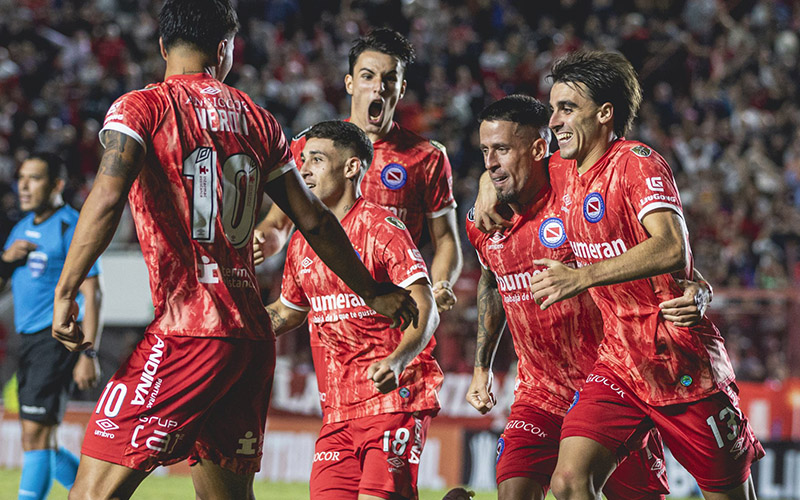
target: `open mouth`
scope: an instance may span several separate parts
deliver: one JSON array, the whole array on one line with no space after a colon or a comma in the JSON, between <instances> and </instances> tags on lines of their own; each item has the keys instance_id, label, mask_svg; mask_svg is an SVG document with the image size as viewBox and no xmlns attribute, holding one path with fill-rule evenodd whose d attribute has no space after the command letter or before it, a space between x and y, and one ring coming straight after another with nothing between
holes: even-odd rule
<instances>
[{"instance_id":1,"label":"open mouth","mask_svg":"<svg viewBox=\"0 0 800 500\"><path fill-rule=\"evenodd\" d=\"M368 109L368 120L371 125L380 124L382 117L384 109L384 104L381 99L377 99L370 102Z\"/></svg>"},{"instance_id":2,"label":"open mouth","mask_svg":"<svg viewBox=\"0 0 800 500\"><path fill-rule=\"evenodd\" d=\"M559 144L568 142L572 137L574 135L570 132L561 132L557 134L557 139L559 143Z\"/></svg>"},{"instance_id":3,"label":"open mouth","mask_svg":"<svg viewBox=\"0 0 800 500\"><path fill-rule=\"evenodd\" d=\"M507 175L500 175L496 176L490 176L493 183L493 184L498 185L503 183L508 177Z\"/></svg>"}]
</instances>

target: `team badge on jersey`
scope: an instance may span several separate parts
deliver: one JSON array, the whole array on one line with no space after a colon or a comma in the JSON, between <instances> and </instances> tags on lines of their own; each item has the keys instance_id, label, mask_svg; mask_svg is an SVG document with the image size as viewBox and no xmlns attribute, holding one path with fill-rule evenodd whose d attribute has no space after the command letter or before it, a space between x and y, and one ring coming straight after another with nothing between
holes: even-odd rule
<instances>
[{"instance_id":1,"label":"team badge on jersey","mask_svg":"<svg viewBox=\"0 0 800 500\"><path fill-rule=\"evenodd\" d=\"M583 206L584 218L591 223L596 223L601 220L605 212L605 206L603 198L599 193L593 192L586 196Z\"/></svg>"},{"instance_id":2,"label":"team badge on jersey","mask_svg":"<svg viewBox=\"0 0 800 500\"><path fill-rule=\"evenodd\" d=\"M406 225L399 219L395 217L391 216L385 218L385 220L392 225L402 230L406 229Z\"/></svg>"},{"instance_id":3,"label":"team badge on jersey","mask_svg":"<svg viewBox=\"0 0 800 500\"><path fill-rule=\"evenodd\" d=\"M27 265L33 278L37 278L43 275L47 267L48 257L46 253L39 251L33 251L28 254L27 261Z\"/></svg>"},{"instance_id":4,"label":"team badge on jersey","mask_svg":"<svg viewBox=\"0 0 800 500\"><path fill-rule=\"evenodd\" d=\"M388 188L394 190L400 189L406 184L408 175L404 166L397 163L391 163L382 168L381 174L381 182Z\"/></svg>"},{"instance_id":5,"label":"team badge on jersey","mask_svg":"<svg viewBox=\"0 0 800 500\"><path fill-rule=\"evenodd\" d=\"M652 154L652 150L649 148L645 146L641 145L637 145L631 149L631 153L632 152L638 156L644 158L648 157Z\"/></svg>"},{"instance_id":6,"label":"team badge on jersey","mask_svg":"<svg viewBox=\"0 0 800 500\"><path fill-rule=\"evenodd\" d=\"M539 234L539 239L543 245L549 248L556 248L562 245L566 240L565 226L562 220L556 217L549 217L540 225Z\"/></svg>"}]
</instances>

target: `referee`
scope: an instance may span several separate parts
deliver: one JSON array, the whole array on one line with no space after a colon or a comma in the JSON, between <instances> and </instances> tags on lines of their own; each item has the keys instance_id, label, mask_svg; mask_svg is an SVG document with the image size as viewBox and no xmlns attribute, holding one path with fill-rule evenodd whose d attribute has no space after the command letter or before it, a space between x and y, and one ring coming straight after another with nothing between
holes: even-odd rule
<instances>
[{"instance_id":1,"label":"referee","mask_svg":"<svg viewBox=\"0 0 800 500\"><path fill-rule=\"evenodd\" d=\"M100 308L99 261L94 264L80 290L78 320L82 321L86 340L94 347L79 353L70 352L51 336L54 290L62 269L78 218L78 212L62 201L66 170L60 158L50 153L33 153L17 170L18 193L21 211L28 213L11 231L0 257L0 290L10 279L14 305L15 330L21 335L19 367L17 373L24 458L18 499L46 499L54 478L69 490L74 482L78 464L78 457L56 444L56 430L63 417L72 384L83 390L94 386L100 374L95 352L100 338Z\"/></svg>"}]
</instances>

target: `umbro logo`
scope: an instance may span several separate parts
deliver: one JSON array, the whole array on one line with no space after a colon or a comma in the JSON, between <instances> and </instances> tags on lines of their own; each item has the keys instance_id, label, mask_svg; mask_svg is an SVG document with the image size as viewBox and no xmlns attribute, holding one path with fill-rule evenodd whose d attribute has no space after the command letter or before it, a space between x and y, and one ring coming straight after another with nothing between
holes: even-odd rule
<instances>
[{"instance_id":1,"label":"umbro logo","mask_svg":"<svg viewBox=\"0 0 800 500\"><path fill-rule=\"evenodd\" d=\"M209 86L200 90L200 93L208 95L216 95L222 92L219 88Z\"/></svg>"},{"instance_id":2,"label":"umbro logo","mask_svg":"<svg viewBox=\"0 0 800 500\"><path fill-rule=\"evenodd\" d=\"M119 426L111 420L107 418L99 420L97 420L96 423L99 427L105 431L107 431L119 429Z\"/></svg>"},{"instance_id":3,"label":"umbro logo","mask_svg":"<svg viewBox=\"0 0 800 500\"><path fill-rule=\"evenodd\" d=\"M301 262L301 266L304 268L306 268L310 266L313 262L309 257L305 257Z\"/></svg>"}]
</instances>

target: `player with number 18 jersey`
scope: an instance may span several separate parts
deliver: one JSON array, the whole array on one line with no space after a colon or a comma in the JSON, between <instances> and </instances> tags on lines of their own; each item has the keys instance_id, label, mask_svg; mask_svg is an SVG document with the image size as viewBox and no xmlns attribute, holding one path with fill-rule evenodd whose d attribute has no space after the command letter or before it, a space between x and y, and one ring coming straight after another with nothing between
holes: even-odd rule
<instances>
[{"instance_id":1,"label":"player with number 18 jersey","mask_svg":"<svg viewBox=\"0 0 800 500\"><path fill-rule=\"evenodd\" d=\"M320 260L300 233L295 233L290 241L284 270L280 300L286 307L307 313L313 359L323 413L323 424L317 444L310 485L312 498L348 498L354 491L381 496L388 491L398 492L405 498L416 498L417 471L430 420L439 410L438 391L442 385L443 373L431 354L436 344L432 336L427 346L402 370L397 389L385 394L378 392L367 374L370 365L389 356L397 347L404 334L399 328L391 328L389 319L375 313L356 295ZM361 260L377 281L390 281L404 288L420 280L429 281L425 263L402 222L387 210L360 197L342 219L341 223Z\"/></svg>"},{"instance_id":2,"label":"player with number 18 jersey","mask_svg":"<svg viewBox=\"0 0 800 500\"><path fill-rule=\"evenodd\" d=\"M169 76L164 82L122 95L109 109L100 136L102 141L107 130L121 133L124 140L137 141L145 151L144 165L128 196L150 279L155 319L146 329L145 338L104 389L89 425L82 452L90 456L137 469L148 470L192 456L209 459L240 474L258 471L275 356L274 336L260 298L250 250L254 217L260 205L265 184L294 166L288 143L273 115L253 103L245 94L204 73ZM228 342L212 342L220 337Z\"/></svg>"}]
</instances>

